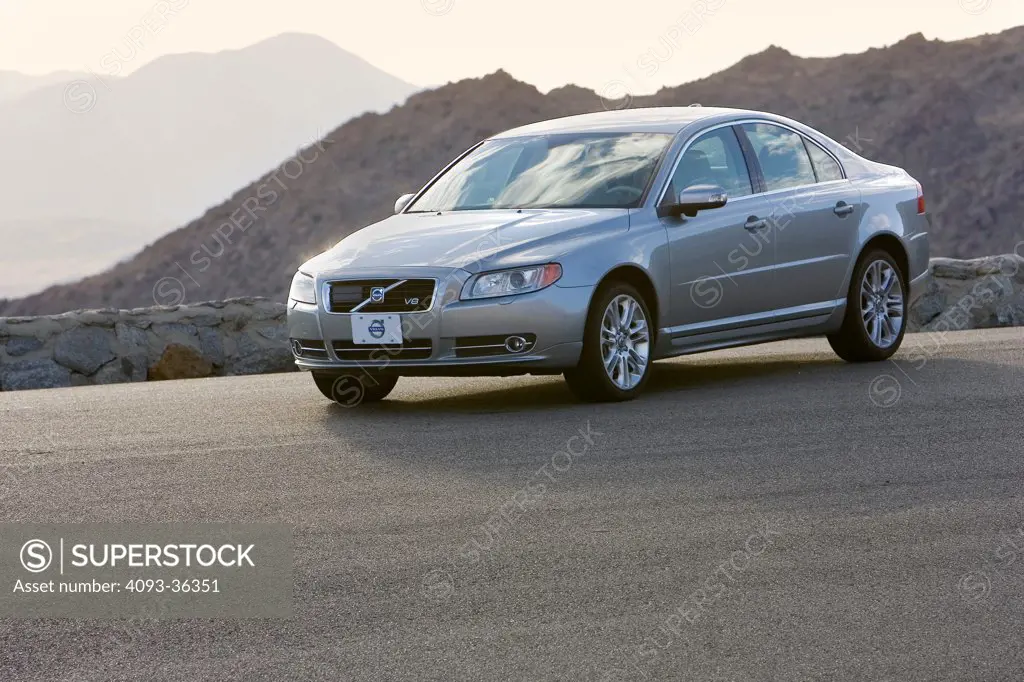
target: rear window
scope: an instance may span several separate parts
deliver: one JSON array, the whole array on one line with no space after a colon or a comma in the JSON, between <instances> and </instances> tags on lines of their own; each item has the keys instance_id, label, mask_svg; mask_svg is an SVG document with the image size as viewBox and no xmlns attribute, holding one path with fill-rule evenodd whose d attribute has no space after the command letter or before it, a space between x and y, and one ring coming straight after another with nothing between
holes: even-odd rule
<instances>
[{"instance_id":1,"label":"rear window","mask_svg":"<svg viewBox=\"0 0 1024 682\"><path fill-rule=\"evenodd\" d=\"M811 140L805 140L807 149L811 159L818 182L827 182L843 179L843 173L841 168L834 158L823 149Z\"/></svg>"}]
</instances>

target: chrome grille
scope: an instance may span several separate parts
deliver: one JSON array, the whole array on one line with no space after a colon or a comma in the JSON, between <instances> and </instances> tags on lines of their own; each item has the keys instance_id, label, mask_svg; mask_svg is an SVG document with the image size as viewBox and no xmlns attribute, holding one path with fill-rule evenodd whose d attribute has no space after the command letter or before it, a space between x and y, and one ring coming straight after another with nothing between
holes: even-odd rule
<instances>
[{"instance_id":1,"label":"chrome grille","mask_svg":"<svg viewBox=\"0 0 1024 682\"><path fill-rule=\"evenodd\" d=\"M328 356L324 342L320 340L296 339L291 339L290 343L293 354L297 357L305 359L327 360Z\"/></svg>"},{"instance_id":2,"label":"chrome grille","mask_svg":"<svg viewBox=\"0 0 1024 682\"><path fill-rule=\"evenodd\" d=\"M536 342L536 334L523 334L513 335L478 336L466 337L456 337L455 342L455 356L461 358L468 357L485 357L524 354L532 350ZM522 350L517 353L510 352L506 347L506 341L509 336L520 336L526 343Z\"/></svg>"},{"instance_id":3,"label":"chrome grille","mask_svg":"<svg viewBox=\"0 0 1024 682\"><path fill-rule=\"evenodd\" d=\"M428 310L432 307L436 284L436 279L381 279L377 280L348 280L329 283L329 312L340 313L380 314L422 312ZM371 297L376 288L384 290L383 300L373 301Z\"/></svg>"},{"instance_id":4,"label":"chrome grille","mask_svg":"<svg viewBox=\"0 0 1024 682\"><path fill-rule=\"evenodd\" d=\"M364 345L356 344L351 341L335 340L332 345L335 353L339 360L346 361L359 361L386 362L390 360L418 360L429 359L432 353L433 345L431 339L405 339L403 346L387 345Z\"/></svg>"}]
</instances>

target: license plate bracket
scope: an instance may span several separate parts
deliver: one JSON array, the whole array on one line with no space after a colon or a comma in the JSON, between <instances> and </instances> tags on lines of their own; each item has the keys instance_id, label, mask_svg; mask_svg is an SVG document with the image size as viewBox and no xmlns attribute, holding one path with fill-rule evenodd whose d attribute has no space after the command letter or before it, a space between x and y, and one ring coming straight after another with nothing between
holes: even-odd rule
<instances>
[{"instance_id":1,"label":"license plate bracket","mask_svg":"<svg viewBox=\"0 0 1024 682\"><path fill-rule=\"evenodd\" d=\"M375 315L357 314L351 316L353 343L357 345L392 345L401 346L403 342L401 315Z\"/></svg>"}]
</instances>

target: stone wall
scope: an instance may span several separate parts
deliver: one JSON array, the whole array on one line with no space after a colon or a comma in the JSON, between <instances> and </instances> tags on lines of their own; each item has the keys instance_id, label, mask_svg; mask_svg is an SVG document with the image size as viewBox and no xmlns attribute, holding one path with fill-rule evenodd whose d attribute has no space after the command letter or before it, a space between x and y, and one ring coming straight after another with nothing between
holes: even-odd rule
<instances>
[{"instance_id":1,"label":"stone wall","mask_svg":"<svg viewBox=\"0 0 1024 682\"><path fill-rule=\"evenodd\" d=\"M124 310L77 311L49 317L0 318L0 390L12 390L291 371L295 369L288 343L285 305L257 297L192 305ZM931 261L932 279L928 289L910 312L909 330L927 332L1024 325L1024 258L1012 254L965 261L940 258Z\"/></svg>"},{"instance_id":2,"label":"stone wall","mask_svg":"<svg viewBox=\"0 0 1024 682\"><path fill-rule=\"evenodd\" d=\"M932 280L925 294L917 301L910 314L909 331L939 332L998 327L1024 326L1024 258L1014 254L967 260L957 260L945 258L934 258L930 265Z\"/></svg>"},{"instance_id":3,"label":"stone wall","mask_svg":"<svg viewBox=\"0 0 1024 682\"><path fill-rule=\"evenodd\" d=\"M42 388L291 371L295 369L287 341L286 305L264 299L250 298L192 305L124 310L77 311L54 316L0 318L0 391Z\"/></svg>"}]
</instances>

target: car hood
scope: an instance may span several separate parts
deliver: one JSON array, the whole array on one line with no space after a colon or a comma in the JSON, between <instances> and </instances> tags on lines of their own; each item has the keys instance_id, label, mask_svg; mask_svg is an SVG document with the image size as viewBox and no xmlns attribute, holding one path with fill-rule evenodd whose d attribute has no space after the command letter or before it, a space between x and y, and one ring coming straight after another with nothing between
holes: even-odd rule
<instances>
[{"instance_id":1,"label":"car hood","mask_svg":"<svg viewBox=\"0 0 1024 682\"><path fill-rule=\"evenodd\" d=\"M625 209L563 209L545 210L510 210L459 211L440 214L399 214L351 234L329 250L307 262L301 269L310 274L339 269L385 269L395 267L449 267L477 271L549 262L568 250L610 230L627 230L629 223L629 212Z\"/></svg>"}]
</instances>

